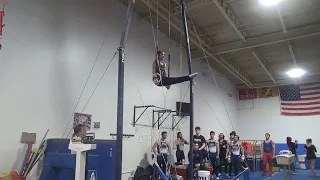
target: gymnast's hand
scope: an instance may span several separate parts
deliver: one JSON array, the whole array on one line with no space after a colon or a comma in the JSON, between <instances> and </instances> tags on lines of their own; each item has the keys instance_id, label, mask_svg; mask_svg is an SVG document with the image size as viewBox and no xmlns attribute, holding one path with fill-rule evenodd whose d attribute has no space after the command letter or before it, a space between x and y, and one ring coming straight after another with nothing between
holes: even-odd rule
<instances>
[{"instance_id":1,"label":"gymnast's hand","mask_svg":"<svg viewBox=\"0 0 320 180\"><path fill-rule=\"evenodd\" d=\"M153 82L157 85L160 83L157 77L153 77Z\"/></svg>"}]
</instances>

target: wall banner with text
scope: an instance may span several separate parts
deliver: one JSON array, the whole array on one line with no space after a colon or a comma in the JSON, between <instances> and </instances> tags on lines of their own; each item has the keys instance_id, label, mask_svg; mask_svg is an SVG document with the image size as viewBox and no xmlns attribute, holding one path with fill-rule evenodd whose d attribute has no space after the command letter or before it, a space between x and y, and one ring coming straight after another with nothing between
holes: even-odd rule
<instances>
[{"instance_id":1,"label":"wall banner with text","mask_svg":"<svg viewBox=\"0 0 320 180\"><path fill-rule=\"evenodd\" d=\"M257 89L255 88L251 89L243 89L238 91L239 93L239 100L243 100L256 99L257 97Z\"/></svg>"}]
</instances>

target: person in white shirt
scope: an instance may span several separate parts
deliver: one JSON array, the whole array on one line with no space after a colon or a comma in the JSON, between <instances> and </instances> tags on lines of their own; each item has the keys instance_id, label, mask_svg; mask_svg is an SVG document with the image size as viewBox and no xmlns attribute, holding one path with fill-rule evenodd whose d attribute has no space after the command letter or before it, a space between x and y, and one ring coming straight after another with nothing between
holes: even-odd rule
<instances>
[{"instance_id":1,"label":"person in white shirt","mask_svg":"<svg viewBox=\"0 0 320 180\"><path fill-rule=\"evenodd\" d=\"M157 162L160 167L165 174L166 174L167 163L168 161L168 156L170 152L170 144L166 141L167 133L168 132L164 131L161 133L161 137L160 140L156 141L153 146L153 151L155 155L156 153L157 158Z\"/></svg>"}]
</instances>

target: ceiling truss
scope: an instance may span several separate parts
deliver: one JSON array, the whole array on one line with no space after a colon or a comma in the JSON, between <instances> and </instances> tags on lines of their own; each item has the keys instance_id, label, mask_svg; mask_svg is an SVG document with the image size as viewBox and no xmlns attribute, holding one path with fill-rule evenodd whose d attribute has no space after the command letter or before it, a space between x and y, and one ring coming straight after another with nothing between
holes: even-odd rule
<instances>
[{"instance_id":1,"label":"ceiling truss","mask_svg":"<svg viewBox=\"0 0 320 180\"><path fill-rule=\"evenodd\" d=\"M207 44L207 43L200 39L200 43L199 41L199 37L197 33L192 30L189 29L190 39L200 50L203 56L204 53L209 57L216 61L228 71L232 74L249 87L253 87L254 85L251 77L244 72L236 63L231 60L223 60L218 57L210 52L211 46ZM144 4L151 8L154 11L161 17L167 21L169 20L168 18L168 14L169 14L168 10L162 6L160 4L156 5L149 0L141 0ZM170 21L172 26L178 30L179 32L184 33L181 22L175 18L171 18ZM194 27L198 30L200 28Z\"/></svg>"}]
</instances>

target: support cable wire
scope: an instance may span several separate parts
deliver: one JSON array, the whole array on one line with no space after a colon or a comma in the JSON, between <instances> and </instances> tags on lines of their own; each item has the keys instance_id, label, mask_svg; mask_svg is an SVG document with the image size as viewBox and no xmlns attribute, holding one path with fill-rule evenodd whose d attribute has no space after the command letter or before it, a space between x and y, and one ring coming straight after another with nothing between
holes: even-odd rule
<instances>
[{"instance_id":1,"label":"support cable wire","mask_svg":"<svg viewBox=\"0 0 320 180\"><path fill-rule=\"evenodd\" d=\"M156 34L155 31L154 26L152 21L153 21L152 15L152 11L150 7L150 0L148 0L148 7L150 18L150 19L152 30L153 37L154 41L155 51L155 55L157 63L158 63L158 54L157 54L159 50L158 47L158 36L159 20L158 16L159 0L157 0L156 19ZM167 91L165 94L164 89L164 87L162 86L161 88L164 101L164 107L166 110L166 105ZM141 99L143 104L144 104L142 98L140 91L138 90ZM152 122L149 117L147 113L148 120ZM169 64L170 62L170 51L169 53ZM162 85L162 78L160 78L160 82ZM159 131L159 135L160 137L161 130ZM154 134L153 130L152 129L152 134ZM170 67L168 67L168 68L170 71ZM168 70L168 73L171 73L169 72ZM170 74L168 74L169 77ZM170 64L168 65L170 66ZM152 141L152 138L151 139Z\"/></svg>"},{"instance_id":2,"label":"support cable wire","mask_svg":"<svg viewBox=\"0 0 320 180\"><path fill-rule=\"evenodd\" d=\"M208 66L210 70L211 74L215 84L218 89L219 94L221 94L221 90L218 84L215 76L211 66L209 62L208 58L204 50L204 48L199 36L199 35L191 18L190 17L191 23L192 24L195 34L196 32L197 38L201 47L201 51L202 50ZM229 113L227 109L226 105L223 99L221 97L221 100L224 106L224 108L226 112L231 125L232 129L235 130Z\"/></svg>"},{"instance_id":3,"label":"support cable wire","mask_svg":"<svg viewBox=\"0 0 320 180\"><path fill-rule=\"evenodd\" d=\"M88 99L81 112L82 113L83 113L86 107L90 101L96 90L100 84L107 71L109 68L115 57L118 53L118 51L116 51L113 56L111 60L105 69L99 80L94 89L90 95ZM71 128L66 136L66 138L69 137L72 132L73 129ZM57 151L55 152L60 152L58 151L62 148L62 144Z\"/></svg>"},{"instance_id":4,"label":"support cable wire","mask_svg":"<svg viewBox=\"0 0 320 180\"><path fill-rule=\"evenodd\" d=\"M107 33L106 33L103 41L101 45L97 55L93 64L87 78L85 83L83 87L79 97L74 108L67 124L61 139L66 138L68 137L68 135L65 137L65 135L69 126L72 121L74 114L76 110L83 95L84 91L86 88L89 81L91 77L91 75L98 60L100 56L100 54L105 43L108 36ZM60 147L63 142L63 140L61 140L58 145L56 151L57 153L59 148L60 151Z\"/></svg>"},{"instance_id":5,"label":"support cable wire","mask_svg":"<svg viewBox=\"0 0 320 180\"><path fill-rule=\"evenodd\" d=\"M143 105L144 107L145 105L145 104L142 97L140 90L138 89L139 96ZM182 101L184 101L185 98L188 91L190 87L190 85L189 85L184 94ZM148 119L150 123L151 125L152 123L152 121L147 112L146 114ZM163 159L166 164L166 167L168 167L168 162L166 162L164 157L162 156ZM169 170L168 168L167 173L170 172L170 168ZM152 147L154 142L152 142L150 143L152 144L151 148ZM153 128L152 131L152 136L154 133L153 132ZM159 135L161 132L161 130L159 130ZM151 135L151 142L152 141L152 137ZM180 107L180 112L181 110L181 105ZM153 152L153 148L151 151ZM175 170L176 172L176 169Z\"/></svg>"},{"instance_id":6,"label":"support cable wire","mask_svg":"<svg viewBox=\"0 0 320 180\"><path fill-rule=\"evenodd\" d=\"M156 21L157 25L156 23L156 34L155 31L154 26L152 20L152 11L150 7L150 0L148 0L148 5L149 9L148 7L149 12L151 25L152 29L153 38L154 40L155 49L156 53L155 51L156 60L158 63L158 54L157 56L158 48L158 6L159 8L158 1L160 0L157 0L157 12L156 12L157 14L156 19L157 17ZM167 94L164 90L164 87L163 86L161 87L164 100L164 108L166 108L166 102ZM162 78L160 78L160 82L162 85ZM160 72L160 69L159 70Z\"/></svg>"},{"instance_id":7,"label":"support cable wire","mask_svg":"<svg viewBox=\"0 0 320 180\"><path fill-rule=\"evenodd\" d=\"M212 112L218 121L223 130L224 130L227 136L228 132L228 130L227 132L220 120L217 116L216 114L206 99L205 101Z\"/></svg>"}]
</instances>

